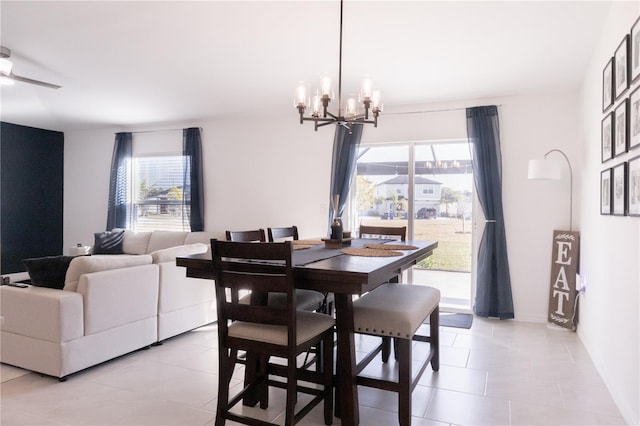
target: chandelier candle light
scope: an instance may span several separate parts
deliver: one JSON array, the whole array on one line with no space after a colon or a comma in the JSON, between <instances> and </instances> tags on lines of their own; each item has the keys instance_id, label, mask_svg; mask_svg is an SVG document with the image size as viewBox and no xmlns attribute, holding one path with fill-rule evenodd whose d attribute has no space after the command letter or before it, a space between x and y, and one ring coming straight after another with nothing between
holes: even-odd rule
<instances>
[{"instance_id":1,"label":"chandelier candle light","mask_svg":"<svg viewBox=\"0 0 640 426\"><path fill-rule=\"evenodd\" d=\"M296 90L294 105L298 110L301 124L305 121L314 121L316 132L319 127L334 123L339 124L349 129L352 124L361 124L365 123L372 124L377 128L377 119L383 108L380 91L373 89L373 83L371 79L367 78L363 80L360 93L359 100L364 106L364 113L360 115L355 97L351 96L346 101L343 115L342 104L342 33L343 11L343 0L340 1L340 35L338 87L338 111L336 116L327 110L329 103L334 96L332 81L328 75L322 75L320 82L320 87L315 93L311 102L309 95L309 91L304 82L300 83ZM311 105L311 113L309 117L304 117L305 111Z\"/></svg>"}]
</instances>

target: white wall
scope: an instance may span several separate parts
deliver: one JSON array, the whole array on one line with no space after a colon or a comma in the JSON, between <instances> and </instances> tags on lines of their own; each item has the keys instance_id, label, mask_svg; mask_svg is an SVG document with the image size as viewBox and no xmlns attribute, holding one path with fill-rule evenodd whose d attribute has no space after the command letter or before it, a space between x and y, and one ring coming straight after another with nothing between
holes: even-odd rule
<instances>
[{"instance_id":1,"label":"white wall","mask_svg":"<svg viewBox=\"0 0 640 426\"><path fill-rule=\"evenodd\" d=\"M80 132L65 133L64 160L64 193L63 216L64 220L63 241L66 255L68 248L80 243L91 246L94 242L93 233L104 231L106 226L110 168L115 136L113 131Z\"/></svg>"},{"instance_id":2,"label":"white wall","mask_svg":"<svg viewBox=\"0 0 640 426\"><path fill-rule=\"evenodd\" d=\"M594 363L628 424L640 424L640 350L640 313L640 217L612 217L599 215L600 171L640 154L639 148L602 165L600 150L600 123L603 117L601 105L602 71L607 62L640 14L640 2L613 2L612 8L598 45L594 47L594 55L588 69L582 89L580 134L582 187L582 198L580 208L582 227L581 271L587 280L587 290L580 303L580 324L578 332ZM632 88L640 86L640 81L636 81Z\"/></svg>"}]
</instances>

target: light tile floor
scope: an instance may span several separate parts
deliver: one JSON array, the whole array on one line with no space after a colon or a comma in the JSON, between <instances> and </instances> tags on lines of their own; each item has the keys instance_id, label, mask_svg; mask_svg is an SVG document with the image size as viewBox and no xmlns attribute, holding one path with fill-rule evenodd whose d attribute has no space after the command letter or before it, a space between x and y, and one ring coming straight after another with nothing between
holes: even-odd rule
<instances>
[{"instance_id":1,"label":"light tile floor","mask_svg":"<svg viewBox=\"0 0 640 426\"><path fill-rule=\"evenodd\" d=\"M413 425L621 425L624 421L575 333L548 329L545 325L474 318L472 329L441 328L441 370L437 373L426 370L413 394ZM214 324L169 340L162 345L130 354L79 373L63 382L2 364L0 392L1 398L0 425L214 425L217 393L217 329ZM361 387L359 391L361 425L397 425L396 394ZM283 423L284 391L277 389L272 392L269 410L250 409L265 419ZM321 407L316 407L299 425L323 425ZM380 363L368 367L369 374L391 374L396 364L384 365ZM424 357L428 351L428 344L416 343L414 358ZM357 346L361 349L376 343L377 339L357 337ZM242 373L238 371L233 385L240 386Z\"/></svg>"}]
</instances>

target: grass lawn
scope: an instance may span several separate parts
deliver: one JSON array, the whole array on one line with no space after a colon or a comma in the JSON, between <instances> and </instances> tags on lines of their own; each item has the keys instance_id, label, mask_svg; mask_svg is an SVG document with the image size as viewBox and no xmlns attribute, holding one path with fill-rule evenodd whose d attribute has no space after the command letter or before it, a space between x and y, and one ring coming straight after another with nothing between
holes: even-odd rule
<instances>
[{"instance_id":1,"label":"grass lawn","mask_svg":"<svg viewBox=\"0 0 640 426\"><path fill-rule=\"evenodd\" d=\"M438 247L431 256L418 264L419 267L423 267L428 269L454 271L471 272L471 222L468 220L463 223L462 219L444 218L434 219L415 219L414 240L438 240ZM362 217L362 224L380 226L407 226L407 220L403 219L383 220L376 217Z\"/></svg>"}]
</instances>

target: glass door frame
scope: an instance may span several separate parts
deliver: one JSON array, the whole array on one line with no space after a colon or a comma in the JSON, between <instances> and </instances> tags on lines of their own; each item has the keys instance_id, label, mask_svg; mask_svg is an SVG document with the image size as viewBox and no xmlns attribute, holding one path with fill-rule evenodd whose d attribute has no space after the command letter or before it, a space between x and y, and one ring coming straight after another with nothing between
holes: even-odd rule
<instances>
[{"instance_id":1,"label":"glass door frame","mask_svg":"<svg viewBox=\"0 0 640 426\"><path fill-rule=\"evenodd\" d=\"M453 139L386 142L364 143L359 146L365 148L403 146L408 150L408 182L413 182L408 187L408 197L410 201L407 207L407 239L413 239L415 224L415 170L416 166L415 155L416 146L453 143L468 143L467 138ZM471 230L472 228L470 287L470 305L468 309L462 308L447 308L448 312L472 313L476 290L476 279L477 257L480 237L484 228L484 217L476 194L475 182L471 185L472 201ZM356 230L359 225L356 221L356 215L352 214L352 206L356 206L356 190L352 190L349 196L349 202L344 216L348 217L348 229ZM403 277L404 281L412 284L414 268L408 268ZM357 170L351 178L351 188L356 188Z\"/></svg>"}]
</instances>

